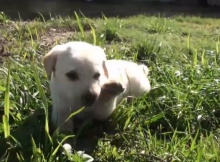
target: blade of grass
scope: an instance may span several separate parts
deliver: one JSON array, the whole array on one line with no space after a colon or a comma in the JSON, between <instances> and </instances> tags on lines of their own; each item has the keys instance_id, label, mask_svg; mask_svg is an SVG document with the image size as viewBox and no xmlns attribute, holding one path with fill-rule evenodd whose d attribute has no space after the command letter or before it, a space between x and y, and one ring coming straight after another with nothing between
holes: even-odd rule
<instances>
[{"instance_id":1,"label":"blade of grass","mask_svg":"<svg viewBox=\"0 0 220 162\"><path fill-rule=\"evenodd\" d=\"M187 49L190 50L190 34L188 34L187 41ZM189 51L188 50L188 52L189 52Z\"/></svg>"},{"instance_id":2,"label":"blade of grass","mask_svg":"<svg viewBox=\"0 0 220 162\"><path fill-rule=\"evenodd\" d=\"M9 137L10 133L9 120L9 119L7 115L3 115L2 118L3 122L4 136L6 139Z\"/></svg>"},{"instance_id":3,"label":"blade of grass","mask_svg":"<svg viewBox=\"0 0 220 162\"><path fill-rule=\"evenodd\" d=\"M10 101L9 97L10 89L10 68L9 66L7 75L6 88L5 93L4 104L4 108L3 123L4 133L4 137L7 138L10 136L10 132L9 117Z\"/></svg>"},{"instance_id":4,"label":"blade of grass","mask_svg":"<svg viewBox=\"0 0 220 162\"><path fill-rule=\"evenodd\" d=\"M46 21L43 15L39 12L38 13L42 19L45 24Z\"/></svg>"},{"instance_id":5,"label":"blade of grass","mask_svg":"<svg viewBox=\"0 0 220 162\"><path fill-rule=\"evenodd\" d=\"M193 53L193 65L194 67L197 66L198 62L198 52L196 48L195 51Z\"/></svg>"},{"instance_id":6,"label":"blade of grass","mask_svg":"<svg viewBox=\"0 0 220 162\"><path fill-rule=\"evenodd\" d=\"M216 43L216 53L218 56L219 52L219 47L220 43L219 38L218 36L218 41Z\"/></svg>"},{"instance_id":7,"label":"blade of grass","mask_svg":"<svg viewBox=\"0 0 220 162\"><path fill-rule=\"evenodd\" d=\"M49 121L48 116L49 118L48 108L47 99L45 94L41 85L40 79L36 69L36 65L35 65L34 61L32 61L31 66L33 70L33 75L36 82L37 87L39 91L39 93L41 97L43 103L45 114L45 132L51 143L52 143L52 139L49 133ZM46 137L45 143L47 143L47 139Z\"/></svg>"},{"instance_id":8,"label":"blade of grass","mask_svg":"<svg viewBox=\"0 0 220 162\"><path fill-rule=\"evenodd\" d=\"M46 161L43 153L41 149L37 147L35 142L33 138L34 137L31 137L32 147L33 154L32 157L34 162L35 160L38 161L39 161L39 160L43 162Z\"/></svg>"},{"instance_id":9,"label":"blade of grass","mask_svg":"<svg viewBox=\"0 0 220 162\"><path fill-rule=\"evenodd\" d=\"M34 41L32 33L29 27L27 27L27 29L29 33L31 40L31 47L35 47L34 46L35 41Z\"/></svg>"},{"instance_id":10,"label":"blade of grass","mask_svg":"<svg viewBox=\"0 0 220 162\"><path fill-rule=\"evenodd\" d=\"M18 153L16 153L17 159L19 162L24 162L25 160L22 154Z\"/></svg>"},{"instance_id":11,"label":"blade of grass","mask_svg":"<svg viewBox=\"0 0 220 162\"><path fill-rule=\"evenodd\" d=\"M81 112L84 108L83 106L82 108L70 114L68 117L65 121L66 122L72 118L72 117Z\"/></svg>"},{"instance_id":12,"label":"blade of grass","mask_svg":"<svg viewBox=\"0 0 220 162\"><path fill-rule=\"evenodd\" d=\"M84 33L84 30L80 19L77 13L74 11L75 16L77 20L77 23L82 35L83 41L85 37Z\"/></svg>"},{"instance_id":13,"label":"blade of grass","mask_svg":"<svg viewBox=\"0 0 220 162\"><path fill-rule=\"evenodd\" d=\"M92 30L91 31L93 38L93 44L96 45L97 45L97 39L95 30L91 24L90 25L90 26Z\"/></svg>"},{"instance_id":14,"label":"blade of grass","mask_svg":"<svg viewBox=\"0 0 220 162\"><path fill-rule=\"evenodd\" d=\"M205 54L205 50L203 50L201 58L201 62L204 67L206 64Z\"/></svg>"},{"instance_id":15,"label":"blade of grass","mask_svg":"<svg viewBox=\"0 0 220 162\"><path fill-rule=\"evenodd\" d=\"M49 159L49 162L53 162L56 154L58 151L61 146L62 148L62 144L65 143L63 142L69 138L74 137L74 135L68 135L67 137L66 135L55 149L51 155Z\"/></svg>"}]
</instances>

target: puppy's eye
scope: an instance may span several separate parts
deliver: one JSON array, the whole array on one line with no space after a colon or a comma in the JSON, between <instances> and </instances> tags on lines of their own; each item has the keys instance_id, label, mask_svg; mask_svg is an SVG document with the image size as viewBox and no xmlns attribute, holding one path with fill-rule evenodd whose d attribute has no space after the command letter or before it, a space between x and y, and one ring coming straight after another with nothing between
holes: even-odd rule
<instances>
[{"instance_id":1,"label":"puppy's eye","mask_svg":"<svg viewBox=\"0 0 220 162\"><path fill-rule=\"evenodd\" d=\"M66 73L66 75L70 80L74 81L79 79L79 77L76 71L68 71L70 72Z\"/></svg>"},{"instance_id":2,"label":"puppy's eye","mask_svg":"<svg viewBox=\"0 0 220 162\"><path fill-rule=\"evenodd\" d=\"M100 72L99 74L98 72L94 74L93 77L94 79L98 80L100 76Z\"/></svg>"}]
</instances>

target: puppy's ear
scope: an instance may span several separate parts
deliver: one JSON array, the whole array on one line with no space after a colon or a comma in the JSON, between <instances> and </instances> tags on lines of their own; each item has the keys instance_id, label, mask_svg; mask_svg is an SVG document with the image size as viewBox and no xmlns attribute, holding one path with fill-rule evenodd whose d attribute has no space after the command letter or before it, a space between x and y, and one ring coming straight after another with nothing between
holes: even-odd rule
<instances>
[{"instance_id":1,"label":"puppy's ear","mask_svg":"<svg viewBox=\"0 0 220 162\"><path fill-rule=\"evenodd\" d=\"M103 61L103 65L104 73L107 78L109 78L108 70L107 69L105 61Z\"/></svg>"},{"instance_id":2,"label":"puppy's ear","mask_svg":"<svg viewBox=\"0 0 220 162\"><path fill-rule=\"evenodd\" d=\"M57 54L53 51L48 52L44 57L43 60L44 67L47 74L48 79L50 80L51 79L51 75L53 71L54 73L56 69L55 69L57 58Z\"/></svg>"}]
</instances>

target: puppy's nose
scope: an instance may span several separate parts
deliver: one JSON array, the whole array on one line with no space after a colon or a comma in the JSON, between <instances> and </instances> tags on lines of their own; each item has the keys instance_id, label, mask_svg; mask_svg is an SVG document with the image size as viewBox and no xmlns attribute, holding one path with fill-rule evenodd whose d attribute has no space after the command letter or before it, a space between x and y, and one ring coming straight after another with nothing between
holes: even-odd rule
<instances>
[{"instance_id":1,"label":"puppy's nose","mask_svg":"<svg viewBox=\"0 0 220 162\"><path fill-rule=\"evenodd\" d=\"M82 96L82 100L85 106L91 106L95 101L97 97L97 95L91 92L88 92Z\"/></svg>"}]
</instances>

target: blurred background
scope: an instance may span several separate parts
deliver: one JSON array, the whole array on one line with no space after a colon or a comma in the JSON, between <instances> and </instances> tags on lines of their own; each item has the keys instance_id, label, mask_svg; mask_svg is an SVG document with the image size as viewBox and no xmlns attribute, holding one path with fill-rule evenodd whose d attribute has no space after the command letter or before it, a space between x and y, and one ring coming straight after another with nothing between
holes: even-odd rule
<instances>
[{"instance_id":1,"label":"blurred background","mask_svg":"<svg viewBox=\"0 0 220 162\"><path fill-rule=\"evenodd\" d=\"M219 17L220 13L220 0L18 0L0 0L0 11L6 13L11 19L16 18L31 19L35 17L41 13L46 18L52 15L72 15L74 11L81 11L85 16L90 17L94 17L101 16L103 12L107 16L118 16L122 17L126 16L130 16L138 14L145 14L154 15L159 13L165 15L163 16L168 16L176 14L182 14L211 17Z\"/></svg>"}]
</instances>

